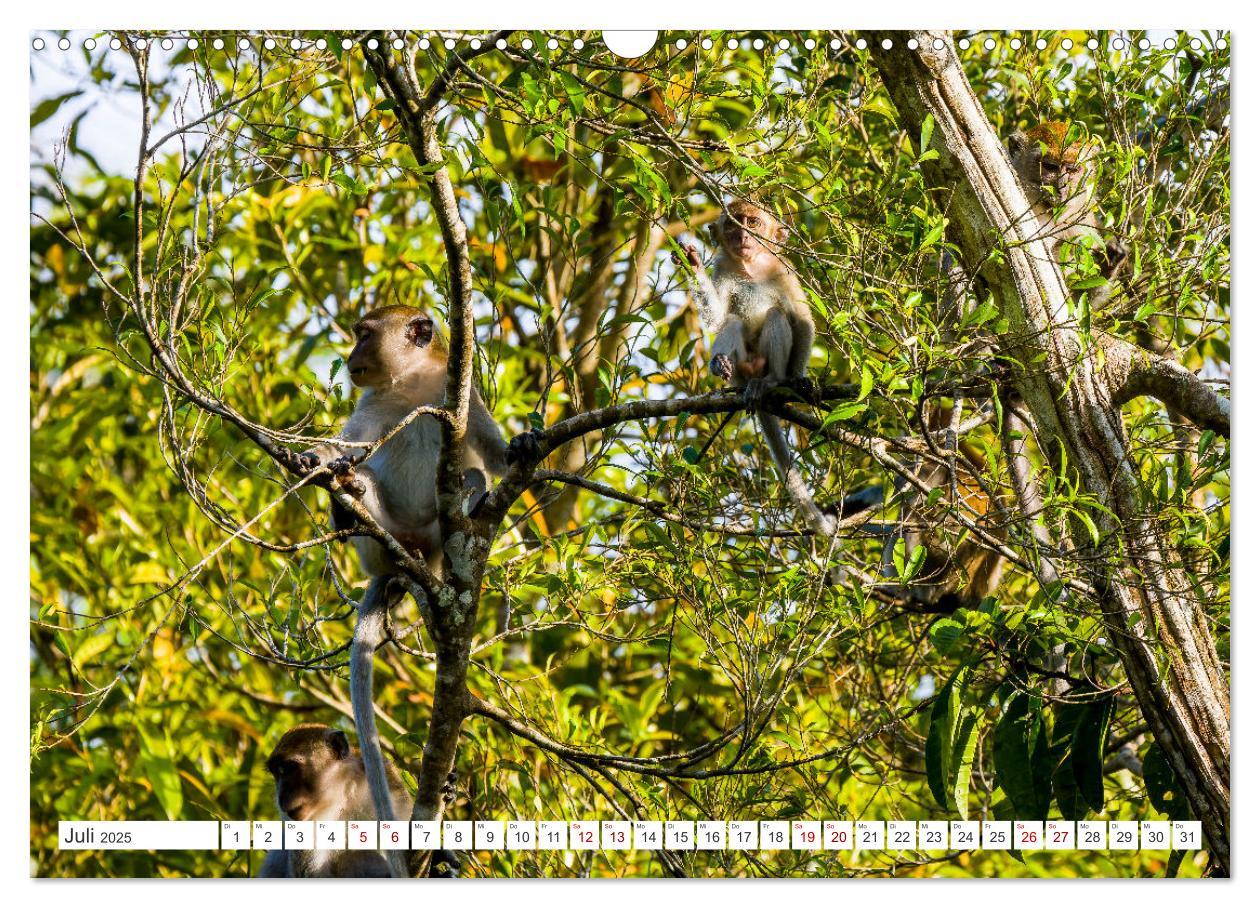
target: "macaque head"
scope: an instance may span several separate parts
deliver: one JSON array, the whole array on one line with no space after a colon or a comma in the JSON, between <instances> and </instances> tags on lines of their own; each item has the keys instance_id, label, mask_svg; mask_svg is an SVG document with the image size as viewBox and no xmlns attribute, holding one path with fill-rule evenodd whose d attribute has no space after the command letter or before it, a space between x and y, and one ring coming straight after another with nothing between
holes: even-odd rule
<instances>
[{"instance_id":1,"label":"macaque head","mask_svg":"<svg viewBox=\"0 0 1260 908\"><path fill-rule=\"evenodd\" d=\"M294 727L284 734L265 764L275 780L277 805L284 816L294 820L310 819L325 801L329 790L335 791L336 775L343 761L350 757L351 749L345 733L325 725L303 724Z\"/></svg>"},{"instance_id":2,"label":"macaque head","mask_svg":"<svg viewBox=\"0 0 1260 908\"><path fill-rule=\"evenodd\" d=\"M770 255L788 239L788 230L772 213L756 205L740 199L727 205L727 210L720 215L714 227L714 239L728 255L746 264L765 254Z\"/></svg>"},{"instance_id":3,"label":"macaque head","mask_svg":"<svg viewBox=\"0 0 1260 908\"><path fill-rule=\"evenodd\" d=\"M421 309L403 305L390 305L375 309L364 316L354 327L356 342L346 362L351 381L358 388L386 389L397 379L436 359L445 367L446 346L432 318Z\"/></svg>"},{"instance_id":4,"label":"macaque head","mask_svg":"<svg viewBox=\"0 0 1260 908\"><path fill-rule=\"evenodd\" d=\"M1026 131L1020 130L1009 136L1008 146L1015 169L1027 185L1041 188L1056 202L1065 202L1082 191L1086 181L1093 176L1097 148L1083 140L1068 142L1069 128L1067 122L1049 121L1037 125Z\"/></svg>"}]
</instances>

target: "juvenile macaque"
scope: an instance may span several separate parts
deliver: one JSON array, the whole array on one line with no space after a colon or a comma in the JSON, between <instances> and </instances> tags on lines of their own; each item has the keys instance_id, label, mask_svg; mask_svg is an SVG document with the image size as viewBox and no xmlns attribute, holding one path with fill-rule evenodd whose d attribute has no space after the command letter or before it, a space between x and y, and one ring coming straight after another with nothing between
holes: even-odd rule
<instances>
[{"instance_id":1,"label":"juvenile macaque","mask_svg":"<svg viewBox=\"0 0 1260 908\"><path fill-rule=\"evenodd\" d=\"M360 752L351 747L344 733L325 725L303 724L294 727L284 734L267 760L267 768L275 780L276 804L285 820L316 821L372 820L375 813ZM390 877L390 864L380 851L316 850L269 851L259 873L260 877ZM393 764L384 763L394 814L402 818L410 815L412 800Z\"/></svg>"},{"instance_id":2,"label":"juvenile macaque","mask_svg":"<svg viewBox=\"0 0 1260 908\"><path fill-rule=\"evenodd\" d=\"M705 271L699 252L690 244L682 250L695 277L695 291L702 327L714 335L710 372L744 389L749 407L757 407L769 387L785 383L807 384L806 372L815 334L814 322L797 277L776 251L788 238L788 230L773 214L754 204L740 200L731 203L712 228L719 249L710 274ZM759 409L757 415L773 458L791 495L816 534L829 537L834 531L834 522L817 507L809 490L796 467L779 419Z\"/></svg>"},{"instance_id":3,"label":"juvenile macaque","mask_svg":"<svg viewBox=\"0 0 1260 908\"><path fill-rule=\"evenodd\" d=\"M440 427L431 415L419 415L360 462L355 461L355 449L339 446L337 441L374 442L386 436L418 407L443 405L448 365L447 348L431 317L416 307L393 305L372 310L354 326L356 343L346 362L352 383L363 390L354 411L337 439L302 455L307 469L328 463L342 488L361 500L368 513L409 551L427 560L432 571L441 573L443 550L438 521L436 477L441 448ZM395 561L377 540L361 536L354 540L360 563L373 580L360 603L350 654L350 696L369 786L377 819L403 819L394 812L374 714L372 673L375 650L384 641L387 612L399 595L388 578L397 571ZM465 483L469 506L474 508L488 487L487 471L500 476L507 468L509 448L475 387L471 391L464 451ZM346 509L333 505L333 523L339 530L354 525L354 517ZM390 862L395 876L402 875L398 862Z\"/></svg>"}]
</instances>

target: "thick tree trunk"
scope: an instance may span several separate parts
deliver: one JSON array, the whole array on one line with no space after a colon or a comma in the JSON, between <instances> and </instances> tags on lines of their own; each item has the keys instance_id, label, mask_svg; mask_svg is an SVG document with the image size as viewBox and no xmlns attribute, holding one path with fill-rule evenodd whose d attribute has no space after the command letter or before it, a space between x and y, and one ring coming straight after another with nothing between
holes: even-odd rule
<instances>
[{"instance_id":1,"label":"thick tree trunk","mask_svg":"<svg viewBox=\"0 0 1260 908\"><path fill-rule=\"evenodd\" d=\"M1144 718L1169 760L1196 816L1202 821L1205 841L1219 870L1229 873L1229 697L1225 677L1207 621L1172 545L1145 508L1116 393L1128 377L1114 375L1101 348L1070 315L1067 284L1048 243L1038 236L1036 220L1003 146L967 80L947 33L877 32L868 35L873 58L906 130L916 138L929 114L935 122L930 145L940 156L922 164L930 185L940 188L940 200L949 218L948 236L959 247L965 264L992 294L1009 328L996 340L1002 352L1018 364L1011 381L1031 411L1039 444L1047 453L1062 448L1085 490L1098 500L1100 541L1096 542L1082 529L1076 541L1087 563L1096 565L1093 581L1112 642L1117 646Z\"/></svg>"}]
</instances>

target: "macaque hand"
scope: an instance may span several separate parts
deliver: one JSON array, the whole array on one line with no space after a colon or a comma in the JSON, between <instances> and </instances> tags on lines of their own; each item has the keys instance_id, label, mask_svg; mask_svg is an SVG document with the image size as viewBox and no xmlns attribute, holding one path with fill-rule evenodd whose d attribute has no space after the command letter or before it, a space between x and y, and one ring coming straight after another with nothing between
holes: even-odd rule
<instances>
[{"instance_id":1,"label":"macaque hand","mask_svg":"<svg viewBox=\"0 0 1260 908\"><path fill-rule=\"evenodd\" d=\"M460 860L455 852L445 849L440 849L433 852L429 874L430 878L459 878Z\"/></svg>"},{"instance_id":2,"label":"macaque hand","mask_svg":"<svg viewBox=\"0 0 1260 908\"><path fill-rule=\"evenodd\" d=\"M728 383L733 379L735 370L733 361L727 354L717 354L713 356L710 365L710 370L712 374L721 378Z\"/></svg>"},{"instance_id":3,"label":"macaque hand","mask_svg":"<svg viewBox=\"0 0 1260 908\"><path fill-rule=\"evenodd\" d=\"M702 267L702 259L696 247L690 244L681 244L681 257L676 251L673 256L675 262L680 263L685 262L694 270L700 270Z\"/></svg>"},{"instance_id":4,"label":"macaque hand","mask_svg":"<svg viewBox=\"0 0 1260 908\"><path fill-rule=\"evenodd\" d=\"M323 464L320 457L313 449L295 454L289 451L286 465L295 473L304 476L318 469Z\"/></svg>"},{"instance_id":5,"label":"macaque hand","mask_svg":"<svg viewBox=\"0 0 1260 908\"><path fill-rule=\"evenodd\" d=\"M541 459L541 447L540 443L541 433L536 430L531 429L512 438L509 443L505 458L509 467L518 463L531 464Z\"/></svg>"}]
</instances>

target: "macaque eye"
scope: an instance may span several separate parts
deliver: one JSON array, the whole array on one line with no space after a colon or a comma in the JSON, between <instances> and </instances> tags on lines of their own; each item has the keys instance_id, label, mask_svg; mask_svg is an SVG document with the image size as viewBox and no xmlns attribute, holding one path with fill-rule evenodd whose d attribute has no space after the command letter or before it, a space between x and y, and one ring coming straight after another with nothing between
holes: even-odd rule
<instances>
[{"instance_id":1,"label":"macaque eye","mask_svg":"<svg viewBox=\"0 0 1260 908\"><path fill-rule=\"evenodd\" d=\"M418 318L411 321L407 327L407 338L418 347L423 347L432 341L434 328L432 320L427 318Z\"/></svg>"}]
</instances>

